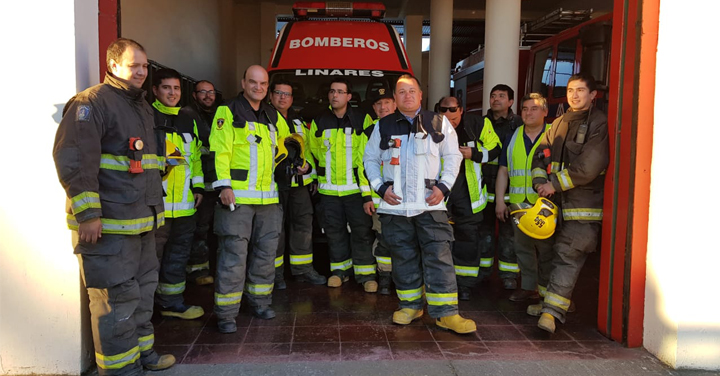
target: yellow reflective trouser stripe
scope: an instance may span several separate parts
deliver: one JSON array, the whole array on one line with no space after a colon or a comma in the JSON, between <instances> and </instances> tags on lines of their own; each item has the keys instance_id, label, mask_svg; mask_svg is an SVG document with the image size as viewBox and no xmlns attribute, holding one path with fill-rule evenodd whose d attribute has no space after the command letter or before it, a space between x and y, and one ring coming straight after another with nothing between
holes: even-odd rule
<instances>
[{"instance_id":1,"label":"yellow reflective trouser stripe","mask_svg":"<svg viewBox=\"0 0 720 376\"><path fill-rule=\"evenodd\" d=\"M456 275L461 276L477 277L479 273L479 267L475 267L459 266L456 265L455 268Z\"/></svg>"},{"instance_id":2,"label":"yellow reflective trouser stripe","mask_svg":"<svg viewBox=\"0 0 720 376\"><path fill-rule=\"evenodd\" d=\"M556 307L566 311L569 309L570 304L570 300L559 295L553 293L549 291L546 291L544 299L544 302L548 304Z\"/></svg>"},{"instance_id":3,"label":"yellow reflective trouser stripe","mask_svg":"<svg viewBox=\"0 0 720 376\"><path fill-rule=\"evenodd\" d=\"M412 301L416 300L421 299L422 295L422 288L416 288L418 289L404 290L396 290L398 297L401 301Z\"/></svg>"},{"instance_id":4,"label":"yellow reflective trouser stripe","mask_svg":"<svg viewBox=\"0 0 720 376\"><path fill-rule=\"evenodd\" d=\"M515 272L515 273L519 272L519 268L517 263L509 263L501 261L499 261L499 270L504 271L511 272Z\"/></svg>"},{"instance_id":5,"label":"yellow reflective trouser stripe","mask_svg":"<svg viewBox=\"0 0 720 376\"><path fill-rule=\"evenodd\" d=\"M548 179L548 176L546 171L540 168L534 168L531 172L532 179L533 178L541 178Z\"/></svg>"},{"instance_id":6,"label":"yellow reflective trouser stripe","mask_svg":"<svg viewBox=\"0 0 720 376\"><path fill-rule=\"evenodd\" d=\"M354 271L356 275L368 275L375 274L376 270L376 267L373 263L372 265L354 265Z\"/></svg>"},{"instance_id":7,"label":"yellow reflective trouser stripe","mask_svg":"<svg viewBox=\"0 0 720 376\"><path fill-rule=\"evenodd\" d=\"M491 268L494 263L494 258L481 258L480 261L480 267L485 268Z\"/></svg>"},{"instance_id":8,"label":"yellow reflective trouser stripe","mask_svg":"<svg viewBox=\"0 0 720 376\"><path fill-rule=\"evenodd\" d=\"M155 223L155 216L143 217L145 218L121 220L117 219L101 218L102 228L102 233L129 235L134 235L153 230ZM68 214L67 219L68 227L73 230L78 230L78 224L74 216L75 215ZM159 215L158 216L158 227L163 225L164 221L164 213Z\"/></svg>"},{"instance_id":9,"label":"yellow reflective trouser stripe","mask_svg":"<svg viewBox=\"0 0 720 376\"><path fill-rule=\"evenodd\" d=\"M272 293L274 284L252 284L248 283L247 285L246 283L246 292L253 295L269 295Z\"/></svg>"},{"instance_id":10,"label":"yellow reflective trouser stripe","mask_svg":"<svg viewBox=\"0 0 720 376\"><path fill-rule=\"evenodd\" d=\"M101 208L101 205L99 195L97 192L92 192L86 191L74 196L71 200L72 212L76 214L81 212L89 208Z\"/></svg>"},{"instance_id":11,"label":"yellow reflective trouser stripe","mask_svg":"<svg viewBox=\"0 0 720 376\"><path fill-rule=\"evenodd\" d=\"M131 364L138 360L140 356L139 347L140 346L136 346L128 351L120 354L109 356L103 355L99 353L95 353L96 358L96 362L99 367L103 369L119 369Z\"/></svg>"},{"instance_id":12,"label":"yellow reflective trouser stripe","mask_svg":"<svg viewBox=\"0 0 720 376\"><path fill-rule=\"evenodd\" d=\"M138 338L138 342L139 350L141 351L145 351L149 350L153 347L154 343L154 334L149 334L151 335L143 336Z\"/></svg>"},{"instance_id":13,"label":"yellow reflective trouser stripe","mask_svg":"<svg viewBox=\"0 0 720 376\"><path fill-rule=\"evenodd\" d=\"M545 297L547 293L547 288L545 286L539 285L538 286L538 290L539 294L541 297Z\"/></svg>"},{"instance_id":14,"label":"yellow reflective trouser stripe","mask_svg":"<svg viewBox=\"0 0 720 376\"><path fill-rule=\"evenodd\" d=\"M580 208L582 209L562 209L563 219L568 220L602 220L603 216L603 209Z\"/></svg>"},{"instance_id":15,"label":"yellow reflective trouser stripe","mask_svg":"<svg viewBox=\"0 0 720 376\"><path fill-rule=\"evenodd\" d=\"M227 305L240 304L242 297L243 292L235 292L237 293L223 294L215 293L215 304L221 306Z\"/></svg>"},{"instance_id":16,"label":"yellow reflective trouser stripe","mask_svg":"<svg viewBox=\"0 0 720 376\"><path fill-rule=\"evenodd\" d=\"M100 164L100 168L118 171L129 171L130 161L129 157L125 156L117 156L110 154L101 154ZM158 158L158 156L153 154L144 154L142 156L141 165L143 169L163 169L164 158Z\"/></svg>"},{"instance_id":17,"label":"yellow reflective trouser stripe","mask_svg":"<svg viewBox=\"0 0 720 376\"><path fill-rule=\"evenodd\" d=\"M392 265L392 262L390 257L382 257L376 256L376 259L379 264L388 265Z\"/></svg>"},{"instance_id":18,"label":"yellow reflective trouser stripe","mask_svg":"<svg viewBox=\"0 0 720 376\"><path fill-rule=\"evenodd\" d=\"M338 270L349 270L352 266L352 261L353 260L349 259L344 261L336 263L331 263L330 266L331 267L331 271Z\"/></svg>"},{"instance_id":19,"label":"yellow reflective trouser stripe","mask_svg":"<svg viewBox=\"0 0 720 376\"><path fill-rule=\"evenodd\" d=\"M564 191L571 189L575 187L569 175L569 173L567 169L559 172L556 175L560 183L561 187Z\"/></svg>"},{"instance_id":20,"label":"yellow reflective trouser stripe","mask_svg":"<svg viewBox=\"0 0 720 376\"><path fill-rule=\"evenodd\" d=\"M276 268L282 266L284 264L284 260L283 256L280 256L275 258L275 262L274 264Z\"/></svg>"},{"instance_id":21,"label":"yellow reflective trouser stripe","mask_svg":"<svg viewBox=\"0 0 720 376\"><path fill-rule=\"evenodd\" d=\"M290 255L290 264L293 265L298 265L311 264L313 261L313 254L309 254L305 255Z\"/></svg>"},{"instance_id":22,"label":"yellow reflective trouser stripe","mask_svg":"<svg viewBox=\"0 0 720 376\"><path fill-rule=\"evenodd\" d=\"M201 270L205 270L209 269L209 261L201 264L189 265L186 266L186 273L190 273Z\"/></svg>"},{"instance_id":23,"label":"yellow reflective trouser stripe","mask_svg":"<svg viewBox=\"0 0 720 376\"><path fill-rule=\"evenodd\" d=\"M426 297L428 305L457 305L458 303L457 293L432 293L426 292Z\"/></svg>"},{"instance_id":24,"label":"yellow reflective trouser stripe","mask_svg":"<svg viewBox=\"0 0 720 376\"><path fill-rule=\"evenodd\" d=\"M156 294L169 295L174 295L184 293L186 285L184 280L183 282L175 284L158 283L156 290Z\"/></svg>"}]
</instances>

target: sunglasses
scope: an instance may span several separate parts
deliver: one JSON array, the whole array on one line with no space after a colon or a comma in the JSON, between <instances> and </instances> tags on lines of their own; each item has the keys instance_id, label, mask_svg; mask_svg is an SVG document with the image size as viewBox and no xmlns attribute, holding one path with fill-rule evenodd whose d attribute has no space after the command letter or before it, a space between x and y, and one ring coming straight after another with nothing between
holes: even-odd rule
<instances>
[{"instance_id":1,"label":"sunglasses","mask_svg":"<svg viewBox=\"0 0 720 376\"><path fill-rule=\"evenodd\" d=\"M453 113L457 112L460 107L458 106L450 107L446 107L440 106L439 109L440 112L445 112L449 111Z\"/></svg>"}]
</instances>

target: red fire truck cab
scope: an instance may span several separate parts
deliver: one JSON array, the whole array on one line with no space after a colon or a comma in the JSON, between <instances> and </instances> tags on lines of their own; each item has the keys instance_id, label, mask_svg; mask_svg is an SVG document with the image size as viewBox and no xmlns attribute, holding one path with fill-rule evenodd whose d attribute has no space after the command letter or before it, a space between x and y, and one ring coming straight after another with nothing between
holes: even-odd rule
<instances>
[{"instance_id":1,"label":"red fire truck cab","mask_svg":"<svg viewBox=\"0 0 720 376\"><path fill-rule=\"evenodd\" d=\"M392 26L378 21L384 16L385 8L382 3L352 3L296 2L293 7L295 19L287 23L280 31L268 67L270 82L281 80L289 81L293 87L293 105L307 119L328 106L329 82L338 75L347 79L352 85L351 105L367 111L372 108L369 102L378 89L393 90L395 82L400 75L412 72L404 47L398 34Z\"/></svg>"}]
</instances>

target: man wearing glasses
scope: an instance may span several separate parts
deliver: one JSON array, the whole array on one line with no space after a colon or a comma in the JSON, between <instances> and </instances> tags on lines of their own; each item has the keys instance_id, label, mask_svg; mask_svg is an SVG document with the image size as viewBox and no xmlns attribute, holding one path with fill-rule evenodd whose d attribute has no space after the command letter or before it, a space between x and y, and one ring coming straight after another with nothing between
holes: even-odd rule
<instances>
[{"instance_id":1,"label":"man wearing glasses","mask_svg":"<svg viewBox=\"0 0 720 376\"><path fill-rule=\"evenodd\" d=\"M308 163L303 167L298 167L288 178L286 169L291 166L287 160L278 165L276 172L286 176L276 177L284 219L283 223L287 225L287 233L289 238L290 262L291 273L299 281L317 285L325 284L328 280L313 268L312 225L313 207L310 193L313 188L313 181L316 177L313 158L308 146L305 125L292 108L293 100L293 89L290 83L286 81L275 81L270 88L270 99L273 106L284 118L289 129L287 133L296 133L302 136L305 141L305 159ZM286 244L286 232L284 224L280 233L275 262L275 289L281 290L287 288L284 279L284 256Z\"/></svg>"},{"instance_id":2,"label":"man wearing glasses","mask_svg":"<svg viewBox=\"0 0 720 376\"><path fill-rule=\"evenodd\" d=\"M218 194L212 187L212 182L215 181L214 162L209 151L209 143L210 127L217 107L216 100L216 91L214 86L210 81L203 80L196 83L192 96L194 100L189 105L182 108L180 112L195 120L195 128L194 132L201 142L200 148L202 167L205 183L203 198L195 213L196 227L189 260L186 269L188 276L188 280L200 285L212 284L214 280L209 268L209 258L210 252L207 241L210 227L210 223L213 216Z\"/></svg>"},{"instance_id":3,"label":"man wearing glasses","mask_svg":"<svg viewBox=\"0 0 720 376\"><path fill-rule=\"evenodd\" d=\"M444 115L455 129L458 139L460 153L464 158L447 205L452 221L455 239L452 246L452 253L458 287L458 299L463 300L470 300L471 290L477 283L480 270L481 252L485 245L480 236L483 220L483 210L487 203L487 189L482 173L482 165L496 158L500 153L500 142L491 124L479 116L472 114L465 114L456 97L449 96L440 100L439 112Z\"/></svg>"},{"instance_id":4,"label":"man wearing glasses","mask_svg":"<svg viewBox=\"0 0 720 376\"><path fill-rule=\"evenodd\" d=\"M352 96L350 83L343 78L336 78L331 82L328 96L330 108L325 110L312 121L309 137L311 152L318 161L317 172L319 184L320 202L318 206L320 224L324 228L328 241L332 275L328 280L328 287L339 287L348 280L353 269L356 282L363 284L364 290L369 293L377 293L376 266L372 251L374 236L372 228L372 217L366 213L373 205L369 187L362 166L363 148L363 134L365 114L351 108L348 104ZM348 223L352 232L348 235Z\"/></svg>"}]
</instances>

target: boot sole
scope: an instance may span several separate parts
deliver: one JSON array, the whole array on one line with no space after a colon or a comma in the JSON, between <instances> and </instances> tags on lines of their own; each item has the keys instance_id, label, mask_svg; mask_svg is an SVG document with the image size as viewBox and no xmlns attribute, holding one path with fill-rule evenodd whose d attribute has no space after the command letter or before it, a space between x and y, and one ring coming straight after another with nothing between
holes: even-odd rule
<instances>
[{"instance_id":1,"label":"boot sole","mask_svg":"<svg viewBox=\"0 0 720 376\"><path fill-rule=\"evenodd\" d=\"M436 321L436 325L441 329L448 331L451 331L460 334L468 334L473 333L477 331L477 328L473 330L467 331L458 331L450 328L443 325L439 322Z\"/></svg>"}]
</instances>

